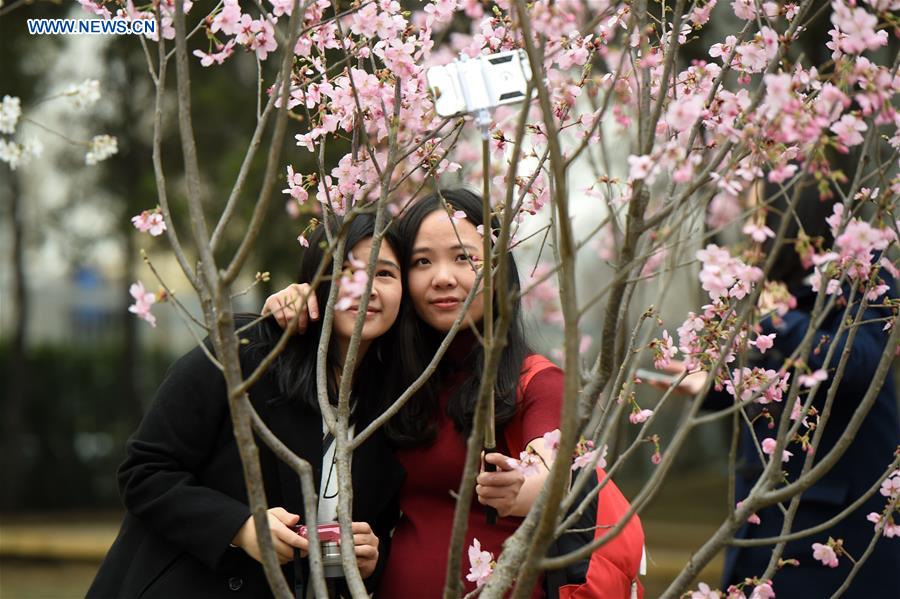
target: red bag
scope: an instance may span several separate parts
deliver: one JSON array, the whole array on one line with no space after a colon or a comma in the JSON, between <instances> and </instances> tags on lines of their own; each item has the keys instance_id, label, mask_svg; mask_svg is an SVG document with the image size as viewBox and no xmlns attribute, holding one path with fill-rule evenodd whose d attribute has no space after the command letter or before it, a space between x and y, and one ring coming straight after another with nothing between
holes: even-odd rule
<instances>
[{"instance_id":1,"label":"red bag","mask_svg":"<svg viewBox=\"0 0 900 599\"><path fill-rule=\"evenodd\" d=\"M643 599L643 587L637 577L641 572L644 553L644 535L640 520L635 513L616 537L593 552L585 562L562 570L546 572L545 587L548 599ZM630 504L612 480L608 480L599 493L596 502L595 521L587 524L596 527L593 538L603 536L630 508ZM533 354L524 359L518 391L518 397L520 402L528 384L535 375L555 365L543 356ZM524 448L525 443L521 436L521 426L518 414L506 425L504 433L508 448L512 453L517 448ZM561 555L589 542L590 538L583 536L574 539L569 535L564 535L551 546L550 555ZM607 475L601 468L597 468L598 485ZM585 513L579 526L590 516ZM565 537L565 549L560 548ZM587 485L583 493L590 490Z\"/></svg>"}]
</instances>

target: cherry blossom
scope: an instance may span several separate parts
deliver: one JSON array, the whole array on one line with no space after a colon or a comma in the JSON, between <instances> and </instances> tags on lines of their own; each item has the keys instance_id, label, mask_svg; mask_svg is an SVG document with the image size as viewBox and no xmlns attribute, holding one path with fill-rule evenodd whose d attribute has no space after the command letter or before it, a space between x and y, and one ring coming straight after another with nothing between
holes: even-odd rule
<instances>
[{"instance_id":1,"label":"cherry blossom","mask_svg":"<svg viewBox=\"0 0 900 599\"><path fill-rule=\"evenodd\" d=\"M368 281L368 276L365 263L355 258L352 253L347 257L351 267L343 272L339 282L340 288L340 297L335 304L335 309L343 311L349 309L364 294Z\"/></svg>"},{"instance_id":2,"label":"cherry blossom","mask_svg":"<svg viewBox=\"0 0 900 599\"><path fill-rule=\"evenodd\" d=\"M93 0L76 0L82 7L82 8L91 13L101 17L106 20L108 20L112 18L111 12L104 6L100 3L96 2Z\"/></svg>"},{"instance_id":3,"label":"cherry blossom","mask_svg":"<svg viewBox=\"0 0 900 599\"><path fill-rule=\"evenodd\" d=\"M837 123L833 124L830 128L837 136L838 140L843 146L848 147L858 145L864 141L861 132L865 131L869 128L862 120L855 116L850 114L844 114Z\"/></svg>"},{"instance_id":4,"label":"cherry blossom","mask_svg":"<svg viewBox=\"0 0 900 599\"><path fill-rule=\"evenodd\" d=\"M152 236L159 236L165 231L167 227L160 208L158 207L153 210L145 210L130 219L136 229L142 232L147 232Z\"/></svg>"},{"instance_id":5,"label":"cherry blossom","mask_svg":"<svg viewBox=\"0 0 900 599\"><path fill-rule=\"evenodd\" d=\"M127 309L133 314L149 323L152 327L156 327L156 318L151 312L152 305L156 302L156 298L155 294L147 292L142 282L138 281L130 286L129 292L136 302Z\"/></svg>"},{"instance_id":6,"label":"cherry blossom","mask_svg":"<svg viewBox=\"0 0 900 599\"><path fill-rule=\"evenodd\" d=\"M697 95L693 95L672 102L666 114L666 121L670 127L677 131L683 131L691 127L696 122L703 112L705 99Z\"/></svg>"},{"instance_id":7,"label":"cherry blossom","mask_svg":"<svg viewBox=\"0 0 900 599\"><path fill-rule=\"evenodd\" d=\"M635 409L629 416L629 421L633 424L637 424L642 423L649 419L653 415L654 411L649 409Z\"/></svg>"},{"instance_id":8,"label":"cherry blossom","mask_svg":"<svg viewBox=\"0 0 900 599\"><path fill-rule=\"evenodd\" d=\"M99 81L91 79L85 79L82 83L69 85L63 93L64 96L68 97L76 109L84 108L97 102L101 97Z\"/></svg>"},{"instance_id":9,"label":"cherry blossom","mask_svg":"<svg viewBox=\"0 0 900 599\"><path fill-rule=\"evenodd\" d=\"M581 440L576 448L575 455L571 468L573 471L581 468L590 465L599 450L601 455L597 459L596 468L606 468L606 457L608 448L605 444L600 450L593 449L593 442L588 440Z\"/></svg>"},{"instance_id":10,"label":"cherry blossom","mask_svg":"<svg viewBox=\"0 0 900 599\"><path fill-rule=\"evenodd\" d=\"M757 243L763 243L768 238L775 238L775 233L768 226L751 223L747 223L742 229L743 233L751 237L752 240Z\"/></svg>"},{"instance_id":11,"label":"cherry blossom","mask_svg":"<svg viewBox=\"0 0 900 599\"><path fill-rule=\"evenodd\" d=\"M291 165L287 165L287 181L288 187L282 190L282 193L288 194L300 205L304 205L308 198L308 193L303 185L303 177L300 173L296 173Z\"/></svg>"},{"instance_id":12,"label":"cherry blossom","mask_svg":"<svg viewBox=\"0 0 900 599\"><path fill-rule=\"evenodd\" d=\"M887 32L883 30L876 32L875 28L878 23L877 17L869 13L862 7L851 8L844 1L832 0L833 11L831 20L835 27L829 33L833 40L826 45L833 50L832 58L839 58L843 53L852 54L862 53L866 50L874 50L886 44L888 39Z\"/></svg>"},{"instance_id":13,"label":"cherry blossom","mask_svg":"<svg viewBox=\"0 0 900 599\"><path fill-rule=\"evenodd\" d=\"M650 345L654 355L654 366L658 369L664 369L671 363L671 359L675 357L678 351L674 344L673 340L669 335L667 331L663 329L662 339L658 340L653 340Z\"/></svg>"},{"instance_id":14,"label":"cherry blossom","mask_svg":"<svg viewBox=\"0 0 900 599\"><path fill-rule=\"evenodd\" d=\"M20 98L5 95L0 104L0 133L12 134L15 130L16 125L21 114Z\"/></svg>"},{"instance_id":15,"label":"cherry blossom","mask_svg":"<svg viewBox=\"0 0 900 599\"><path fill-rule=\"evenodd\" d=\"M628 162L630 169L629 178L632 180L639 180L647 178L652 171L654 163L650 156L628 156Z\"/></svg>"},{"instance_id":16,"label":"cherry blossom","mask_svg":"<svg viewBox=\"0 0 900 599\"><path fill-rule=\"evenodd\" d=\"M765 438L761 443L762 450L764 454L768 455L772 455L774 453L776 446L776 439L769 437L771 438ZM781 461L786 463L793 455L793 453L787 450L783 450Z\"/></svg>"},{"instance_id":17,"label":"cherry blossom","mask_svg":"<svg viewBox=\"0 0 900 599\"><path fill-rule=\"evenodd\" d=\"M237 0L225 0L222 10L213 18L210 30L214 33L221 31L225 35L232 35L237 34L242 15L241 9Z\"/></svg>"},{"instance_id":18,"label":"cherry blossom","mask_svg":"<svg viewBox=\"0 0 900 599\"><path fill-rule=\"evenodd\" d=\"M828 379L828 374L826 370L822 369L819 369L809 374L802 374L798 376L798 382L805 387L812 387L819 383Z\"/></svg>"},{"instance_id":19,"label":"cherry blossom","mask_svg":"<svg viewBox=\"0 0 900 599\"><path fill-rule=\"evenodd\" d=\"M776 337L776 333L773 333L765 335L758 335L755 340L751 342L759 351L763 354L774 345L774 338Z\"/></svg>"},{"instance_id":20,"label":"cherry blossom","mask_svg":"<svg viewBox=\"0 0 900 599\"><path fill-rule=\"evenodd\" d=\"M759 282L762 278L762 270L757 267L748 265L738 259L731 256L729 252L713 244L708 244L706 248L697 252L697 258L701 261L702 266L699 277L703 289L707 291L711 299L715 300L727 295L735 298L741 299L748 294L753 283Z\"/></svg>"},{"instance_id":21,"label":"cherry blossom","mask_svg":"<svg viewBox=\"0 0 900 599\"><path fill-rule=\"evenodd\" d=\"M470 564L469 572L466 576L467 580L476 584L476 587L481 587L486 583L493 571L494 563L494 558L493 554L487 551L482 551L480 543L477 538L473 538L473 542L468 549L468 556Z\"/></svg>"},{"instance_id":22,"label":"cherry blossom","mask_svg":"<svg viewBox=\"0 0 900 599\"><path fill-rule=\"evenodd\" d=\"M526 478L540 473L544 467L543 459L533 451L522 451L520 455L519 459L508 458L508 464L514 469L523 474Z\"/></svg>"},{"instance_id":23,"label":"cherry blossom","mask_svg":"<svg viewBox=\"0 0 900 599\"><path fill-rule=\"evenodd\" d=\"M691 592L690 599L721 599L721 592L710 588L709 585L704 582L700 582L698 586L698 590Z\"/></svg>"},{"instance_id":24,"label":"cherry blossom","mask_svg":"<svg viewBox=\"0 0 900 599\"><path fill-rule=\"evenodd\" d=\"M879 491L881 495L890 498L894 498L900 495L900 470L894 470L882 483Z\"/></svg>"},{"instance_id":25,"label":"cherry blossom","mask_svg":"<svg viewBox=\"0 0 900 599\"><path fill-rule=\"evenodd\" d=\"M760 394L755 401L761 404L781 401L784 393L787 389L790 373L756 367L752 368L743 367L739 370L732 371L732 378L725 381L724 386L727 392L741 401L746 401L755 395Z\"/></svg>"},{"instance_id":26,"label":"cherry blossom","mask_svg":"<svg viewBox=\"0 0 900 599\"><path fill-rule=\"evenodd\" d=\"M749 599L772 599L776 596L770 580L766 582L759 582L754 588Z\"/></svg>"},{"instance_id":27,"label":"cherry blossom","mask_svg":"<svg viewBox=\"0 0 900 599\"><path fill-rule=\"evenodd\" d=\"M11 141L0 139L0 162L6 162L12 171L20 167L29 164L33 158L39 157L43 151L43 144L38 140L34 139L30 139L21 144Z\"/></svg>"},{"instance_id":28,"label":"cherry blossom","mask_svg":"<svg viewBox=\"0 0 900 599\"><path fill-rule=\"evenodd\" d=\"M467 218L465 211L457 210L449 214L449 218L454 225L459 223ZM483 231L483 226L482 229Z\"/></svg>"},{"instance_id":29,"label":"cherry blossom","mask_svg":"<svg viewBox=\"0 0 900 599\"><path fill-rule=\"evenodd\" d=\"M550 461L555 461L559 449L561 434L560 429L555 429L555 430L545 433L542 438L546 449L550 452Z\"/></svg>"},{"instance_id":30,"label":"cherry blossom","mask_svg":"<svg viewBox=\"0 0 900 599\"><path fill-rule=\"evenodd\" d=\"M900 537L900 524L894 522L893 517L889 517L887 522L884 523L882 530L882 535L887 538ZM876 512L872 512L867 515L867 520L875 524L875 530L877 531L879 525L883 519L882 515Z\"/></svg>"},{"instance_id":31,"label":"cherry blossom","mask_svg":"<svg viewBox=\"0 0 900 599\"><path fill-rule=\"evenodd\" d=\"M205 53L200 50L194 50L193 55L199 57L201 60L201 66L208 67L214 64L218 64L221 65L233 52L233 48L236 40L232 39L225 44L217 44L216 47L217 52L209 54Z\"/></svg>"},{"instance_id":32,"label":"cherry blossom","mask_svg":"<svg viewBox=\"0 0 900 599\"><path fill-rule=\"evenodd\" d=\"M838 557L830 543L829 544L813 543L812 546L814 559L822 562L822 564L835 569L839 564Z\"/></svg>"},{"instance_id":33,"label":"cherry blossom","mask_svg":"<svg viewBox=\"0 0 900 599\"><path fill-rule=\"evenodd\" d=\"M117 138L107 135L100 135L94 136L89 144L90 148L85 157L85 163L88 165L94 165L114 155L118 152Z\"/></svg>"}]
</instances>

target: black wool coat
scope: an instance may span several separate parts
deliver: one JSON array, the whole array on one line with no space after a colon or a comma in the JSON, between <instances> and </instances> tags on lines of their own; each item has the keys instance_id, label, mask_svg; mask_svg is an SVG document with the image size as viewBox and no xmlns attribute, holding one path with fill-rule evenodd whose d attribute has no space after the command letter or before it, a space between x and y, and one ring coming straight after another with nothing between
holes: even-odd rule
<instances>
[{"instance_id":1,"label":"black wool coat","mask_svg":"<svg viewBox=\"0 0 900 599\"><path fill-rule=\"evenodd\" d=\"M128 513L86 596L90 598L206 598L271 597L262 566L242 550L229 545L250 514L240 458L231 423L224 379L199 346L175 362L158 390L151 408L127 445L127 457L118 472L120 491ZM399 516L397 500L404 473L379 430L353 453L353 520L370 523L379 539L379 565L365 584L374 589L388 554L390 533ZM313 465L318 490L322 467L322 416L297 402L281 396L274 376L269 372L250 389L249 399L263 420L290 449ZM257 438L268 505L304 515L300 479ZM295 581L295 571L306 572L306 562L282 567L290 587L302 591L303 581ZM246 377L255 368L263 352L244 349L241 363ZM259 336L259 329L250 332L251 342ZM368 423L358 422L357 431Z\"/></svg>"}]
</instances>

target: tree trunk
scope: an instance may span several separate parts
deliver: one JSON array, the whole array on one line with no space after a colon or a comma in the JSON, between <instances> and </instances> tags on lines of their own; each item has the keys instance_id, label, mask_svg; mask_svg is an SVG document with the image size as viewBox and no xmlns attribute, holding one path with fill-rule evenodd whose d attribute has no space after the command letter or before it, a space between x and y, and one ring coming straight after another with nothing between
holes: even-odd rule
<instances>
[{"instance_id":1,"label":"tree trunk","mask_svg":"<svg viewBox=\"0 0 900 599\"><path fill-rule=\"evenodd\" d=\"M13 334L9 350L8 373L3 410L3 450L0 459L3 469L5 483L0 498L0 504L6 509L18 507L25 484L21 477L25 470L22 438L25 424L24 409L28 388L28 363L26 358L29 313L27 299L27 274L24 263L24 219L18 175L13 174L10 178L10 217L12 249L11 253L13 278L12 319Z\"/></svg>"}]
</instances>

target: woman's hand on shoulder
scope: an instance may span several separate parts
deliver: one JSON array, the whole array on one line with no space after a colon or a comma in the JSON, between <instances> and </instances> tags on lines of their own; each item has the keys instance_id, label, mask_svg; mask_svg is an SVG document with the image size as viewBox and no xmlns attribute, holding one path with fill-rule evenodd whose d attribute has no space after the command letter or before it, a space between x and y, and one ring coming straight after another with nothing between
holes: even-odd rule
<instances>
[{"instance_id":1,"label":"woman's hand on shoulder","mask_svg":"<svg viewBox=\"0 0 900 599\"><path fill-rule=\"evenodd\" d=\"M379 555L378 547L379 545L379 538L374 533L369 523L363 522L352 522L352 528L355 553L361 577L365 579L372 575L376 567Z\"/></svg>"},{"instance_id":2,"label":"woman's hand on shoulder","mask_svg":"<svg viewBox=\"0 0 900 599\"><path fill-rule=\"evenodd\" d=\"M300 515L288 513L283 507L275 507L267 510L268 522L268 527L272 538L279 563L284 564L293 560L294 554L294 548L300 549L301 555L306 556L308 548L308 541L290 528L298 523ZM252 515L244 523L232 541L233 545L242 549L255 560L262 562L261 552Z\"/></svg>"},{"instance_id":3,"label":"woman's hand on shoulder","mask_svg":"<svg viewBox=\"0 0 900 599\"><path fill-rule=\"evenodd\" d=\"M515 468L508 457L499 453L490 453L485 456L484 461L497 467L497 472L481 472L476 479L476 492L479 503L490 506L495 508L499 516L503 517L513 514L519 494L525 481L525 476Z\"/></svg>"},{"instance_id":4,"label":"woman's hand on shoulder","mask_svg":"<svg viewBox=\"0 0 900 599\"><path fill-rule=\"evenodd\" d=\"M315 321L319 319L319 311L316 298L309 284L305 283L298 284L294 283L267 298L262 310L263 315L272 314L281 328L287 328L296 318L296 325L295 332L301 334L305 332L310 320ZM301 310L303 299L309 297L305 309Z\"/></svg>"}]
</instances>

